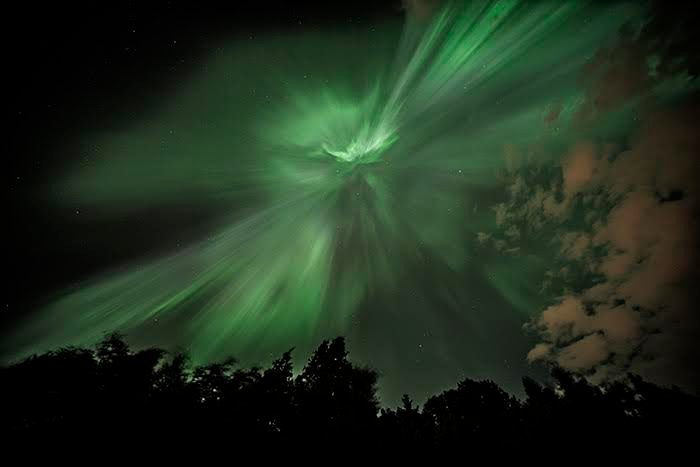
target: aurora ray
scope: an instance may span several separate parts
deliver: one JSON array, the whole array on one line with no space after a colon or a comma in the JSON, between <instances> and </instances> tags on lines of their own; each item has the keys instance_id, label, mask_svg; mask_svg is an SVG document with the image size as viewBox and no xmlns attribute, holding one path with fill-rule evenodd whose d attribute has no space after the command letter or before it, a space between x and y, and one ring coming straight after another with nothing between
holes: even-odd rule
<instances>
[{"instance_id":1,"label":"aurora ray","mask_svg":"<svg viewBox=\"0 0 700 467\"><path fill-rule=\"evenodd\" d=\"M59 297L15 333L17 356L59 345L91 343L113 329L134 336L156 335L165 327L170 343L186 345L197 360L231 354L250 359L296 346L302 350L312 348L320 337L336 334L356 336L353 324L372 303L382 303L383 313L401 320L400 299L393 298L411 288L425 297L424 315L436 314L437 306L465 314L466 298L451 287L478 275L524 316L536 310L538 295L517 285L540 264L508 269L501 262L474 263L471 239L493 216L477 205L475 195L496 187L495 169L503 165L503 144L559 146L568 138L565 126L543 126L543 116L554 102L563 103L562 121L571 118L582 99L577 80L581 67L601 43L638 12L633 7L582 1L563 2L503 0L490 2L448 2L425 20L408 15L405 25L386 24L374 30L324 31L292 37L272 37L251 43L236 41L212 56L210 64L164 107L124 132L92 135L83 144L93 155L90 163L70 167L46 195L63 203L99 206L104 212L126 210L134 204L156 206L181 201L232 206L213 234L166 256L126 267L89 281ZM441 272L425 279L427 265Z\"/></svg>"}]
</instances>

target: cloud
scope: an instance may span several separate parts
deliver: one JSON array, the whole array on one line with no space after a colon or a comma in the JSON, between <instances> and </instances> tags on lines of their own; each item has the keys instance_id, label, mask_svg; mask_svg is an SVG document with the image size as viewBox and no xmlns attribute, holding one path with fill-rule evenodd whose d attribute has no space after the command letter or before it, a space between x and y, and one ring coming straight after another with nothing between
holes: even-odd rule
<instances>
[{"instance_id":1,"label":"cloud","mask_svg":"<svg viewBox=\"0 0 700 467\"><path fill-rule=\"evenodd\" d=\"M581 339L565 347L559 351L556 360L559 365L565 369L574 371L587 369L593 367L607 359L610 354L608 349L606 340L599 334L589 334Z\"/></svg>"},{"instance_id":2,"label":"cloud","mask_svg":"<svg viewBox=\"0 0 700 467\"><path fill-rule=\"evenodd\" d=\"M429 19L437 8L442 4L442 0L404 0L403 3L404 8L414 17L419 20L424 20Z\"/></svg>"},{"instance_id":3,"label":"cloud","mask_svg":"<svg viewBox=\"0 0 700 467\"><path fill-rule=\"evenodd\" d=\"M552 255L541 289L550 303L526 327L541 339L528 353L527 361L558 365L600 383L632 371L660 384L674 383L694 391L700 390L700 380L696 366L700 333L699 311L700 253L700 184L700 135L696 77L700 68L700 54L686 47L697 29L696 21L678 17L653 2L648 21L639 28L623 28L617 42L603 48L589 61L581 76L582 100L570 123L581 139L562 153L559 164L536 163L522 155L531 151L511 145L505 147L506 166L503 177L507 199L494 207L498 231L489 233L488 242L504 253L520 246L520 255ZM563 126L560 103L544 109L543 126ZM607 131L622 121L635 126L634 135ZM670 88L683 93L684 104L680 105L678 92L671 99ZM609 141L593 128L605 127ZM537 241L548 238L546 249Z\"/></svg>"},{"instance_id":4,"label":"cloud","mask_svg":"<svg viewBox=\"0 0 700 467\"><path fill-rule=\"evenodd\" d=\"M575 292L566 293L539 315L531 326L542 339L528 354L528 361L546 361L588 376L594 381L601 381L631 371L661 383L680 383L691 389L699 388L695 365L700 327L696 307L698 296L694 282L698 278L699 242L698 216L700 209L697 183L700 172L700 139L693 116L699 108L659 113L650 116L629 148L610 161L595 157L598 150L592 143L576 144L562 166L562 189L567 198L579 193L611 203L612 207L586 230L566 230L557 237L560 258L596 273L597 281ZM584 209L598 210L594 202ZM535 191L534 198L543 196Z\"/></svg>"},{"instance_id":5,"label":"cloud","mask_svg":"<svg viewBox=\"0 0 700 467\"><path fill-rule=\"evenodd\" d=\"M590 236L583 232L567 232L561 236L559 240L561 244L560 254L565 257L572 260L579 260L583 258L589 250L591 243Z\"/></svg>"},{"instance_id":6,"label":"cloud","mask_svg":"<svg viewBox=\"0 0 700 467\"><path fill-rule=\"evenodd\" d=\"M491 239L491 235L487 233L483 232L478 232L477 235L477 242L480 244L484 244L490 240Z\"/></svg>"},{"instance_id":7,"label":"cloud","mask_svg":"<svg viewBox=\"0 0 700 467\"><path fill-rule=\"evenodd\" d=\"M527 361L532 362L546 358L551 352L551 345L546 343L538 343L530 350L527 356Z\"/></svg>"},{"instance_id":8,"label":"cloud","mask_svg":"<svg viewBox=\"0 0 700 467\"><path fill-rule=\"evenodd\" d=\"M564 192L567 197L571 196L578 192L589 184L597 170L599 164L596 155L596 146L589 142L584 142L577 145L565 160L562 167L563 177L563 188Z\"/></svg>"}]
</instances>

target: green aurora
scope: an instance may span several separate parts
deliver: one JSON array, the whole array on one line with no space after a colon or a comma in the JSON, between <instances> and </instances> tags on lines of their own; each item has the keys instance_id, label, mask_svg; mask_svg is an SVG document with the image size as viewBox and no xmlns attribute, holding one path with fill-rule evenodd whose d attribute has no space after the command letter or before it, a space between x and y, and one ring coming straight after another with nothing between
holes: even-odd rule
<instances>
[{"instance_id":1,"label":"green aurora","mask_svg":"<svg viewBox=\"0 0 700 467\"><path fill-rule=\"evenodd\" d=\"M420 397L464 374L492 378L511 388L528 369L524 357L532 343L521 326L548 301L531 281L546 270L546 241L531 253L513 257L477 249L476 233L496 229L492 205L503 196L497 173L505 166L504 146L536 146L556 160L573 139L573 119L584 98L579 79L583 65L626 22L640 13L634 6L587 1L448 2L428 19L407 15L404 25L388 23L372 27L237 40L215 51L208 62L161 107L123 131L87 135L82 146L91 159L68 167L46 192L51 202L109 213L127 212L134 207L175 205L181 202L226 208L213 232L164 256L124 266L68 290L24 322L12 337L13 358L65 344L91 344L110 331L122 331L137 345L183 346L197 362L235 355L245 362L264 362L293 346L301 359L323 338L345 334L356 357L384 372L384 391L390 401L408 386ZM588 131L615 135L624 119L613 117ZM554 105L562 107L556 125L543 122Z\"/></svg>"}]
</instances>

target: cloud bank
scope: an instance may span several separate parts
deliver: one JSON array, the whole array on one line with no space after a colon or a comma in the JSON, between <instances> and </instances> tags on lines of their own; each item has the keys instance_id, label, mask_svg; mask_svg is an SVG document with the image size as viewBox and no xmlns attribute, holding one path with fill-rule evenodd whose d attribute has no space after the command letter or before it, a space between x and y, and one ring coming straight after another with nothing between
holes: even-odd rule
<instances>
[{"instance_id":1,"label":"cloud bank","mask_svg":"<svg viewBox=\"0 0 700 467\"><path fill-rule=\"evenodd\" d=\"M679 61L671 52L677 49L651 39L657 25L652 21L634 37L624 33L619 42L602 50L592 58L582 74L582 100L568 122L563 121L561 104L555 104L543 114L543 127L570 125L581 136L559 156L543 155L541 148L505 148L506 169L503 175L507 199L493 207L497 230L477 234L477 242L517 256L534 244L545 244L551 256L540 291L550 298L550 305L540 312L524 327L540 340L526 355L529 362L545 362L588 377L591 382L603 382L632 372L660 384L676 384L696 392L700 387L696 364L700 322L697 312L700 202L697 183L700 175L700 129L697 123L700 107L697 102L692 60ZM621 136L592 131L591 127L612 126L607 120L616 118L625 120L630 130ZM666 91L671 88L684 89L683 97Z\"/></svg>"}]
</instances>

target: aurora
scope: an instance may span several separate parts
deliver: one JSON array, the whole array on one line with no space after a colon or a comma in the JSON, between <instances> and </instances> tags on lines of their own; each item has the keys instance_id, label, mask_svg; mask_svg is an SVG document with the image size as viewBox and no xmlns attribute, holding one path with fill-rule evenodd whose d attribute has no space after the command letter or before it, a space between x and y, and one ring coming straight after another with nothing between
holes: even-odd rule
<instances>
[{"instance_id":1,"label":"aurora","mask_svg":"<svg viewBox=\"0 0 700 467\"><path fill-rule=\"evenodd\" d=\"M215 226L198 240L163 254L126 264L67 289L26 320L12 336L12 359L61 345L95 343L107 332L120 331L137 345L158 342L185 347L197 362L234 355L247 362L267 361L294 346L296 358L303 358L324 338L345 334L364 359L390 374L388 391L401 380L415 362L429 362L442 373L416 390L427 392L461 374L486 375L504 360L523 368L532 339L523 336L522 325L551 300L529 279L546 275L546 242L540 242L531 253L507 256L483 251L477 238L498 228L492 206L503 199L501 172L506 166L508 147L536 148L545 160L557 161L581 131L573 124L586 100L580 81L581 71L601 45L614 40L618 29L641 15L640 8L623 3L498 0L472 2L450 1L435 7L428 17L407 14L403 24L389 21L371 28L359 27L266 36L250 42L239 38L212 52L207 64L171 95L167 105L151 111L128 128L86 135L81 149L90 159L67 167L43 193L48 203L115 215L138 206L157 207L184 202L217 210ZM623 108L586 129L586 135L611 136L627 131L630 108ZM400 336L391 323L404 324ZM508 378L500 368L494 377ZM556 122L547 122L555 108Z\"/></svg>"}]
</instances>

